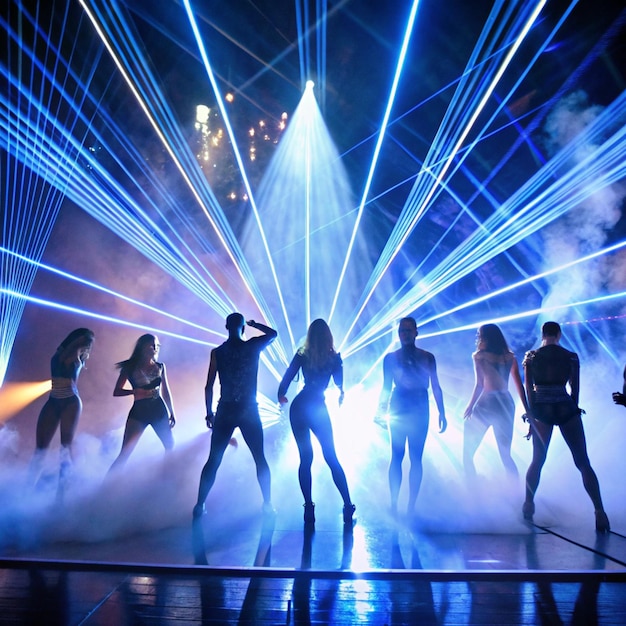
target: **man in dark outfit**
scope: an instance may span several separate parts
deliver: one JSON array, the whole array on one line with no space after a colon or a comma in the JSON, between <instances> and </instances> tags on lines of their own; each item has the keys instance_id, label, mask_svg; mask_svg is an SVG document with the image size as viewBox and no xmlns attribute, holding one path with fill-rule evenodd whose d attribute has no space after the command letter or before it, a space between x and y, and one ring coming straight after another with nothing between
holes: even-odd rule
<instances>
[{"instance_id":1,"label":"man in dark outfit","mask_svg":"<svg viewBox=\"0 0 626 626\"><path fill-rule=\"evenodd\" d=\"M273 512L271 501L271 477L263 446L263 431L257 404L257 379L260 354L276 337L277 333L274 329L251 320L246 322L242 314L233 312L225 319L229 337L223 344L212 350L205 392L207 426L213 429L209 456L201 474L198 499L193 511L193 517L198 519L204 512L204 503L214 483L217 471L235 428L239 427L243 437L253 456L257 470L257 477L263 496L263 510L267 513ZM213 413L213 386L219 373L220 395L216 413ZM243 337L245 324L264 333L245 341Z\"/></svg>"}]
</instances>

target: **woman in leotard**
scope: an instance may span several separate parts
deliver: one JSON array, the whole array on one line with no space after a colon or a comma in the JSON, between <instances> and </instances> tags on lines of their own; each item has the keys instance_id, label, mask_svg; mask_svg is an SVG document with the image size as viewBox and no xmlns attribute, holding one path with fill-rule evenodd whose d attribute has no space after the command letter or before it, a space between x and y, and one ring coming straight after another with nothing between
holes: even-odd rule
<instances>
[{"instance_id":1,"label":"woman in leotard","mask_svg":"<svg viewBox=\"0 0 626 626\"><path fill-rule=\"evenodd\" d=\"M82 411L82 402L78 392L77 383L79 375L89 357L95 338L94 332L86 328L80 328L71 332L58 347L51 360L51 370L52 386L50 394L39 415L36 430L36 449L30 467L31 483L36 483L41 471L45 454L57 429L60 429L61 446L60 451L60 466L59 497L62 494L72 462L71 448L78 421Z\"/></svg>"},{"instance_id":2,"label":"woman in leotard","mask_svg":"<svg viewBox=\"0 0 626 626\"><path fill-rule=\"evenodd\" d=\"M493 428L499 454L506 471L512 478L517 478L519 474L511 455L511 447L513 434L515 405L512 397L508 390L509 375L511 375L520 399L527 414L528 404L517 360L509 348L501 330L496 324L486 324L478 328L477 337L477 351L472 355L474 364L475 382L473 393L465 411L463 455L464 468L468 479L477 476L474 464L474 456L488 429Z\"/></svg>"},{"instance_id":3,"label":"woman in leotard","mask_svg":"<svg viewBox=\"0 0 626 626\"><path fill-rule=\"evenodd\" d=\"M114 396L133 396L134 402L127 419L121 450L119 455L111 466L110 471L118 468L124 464L137 444L140 437L147 426L151 425L166 450L172 450L174 442L171 430L175 424L174 409L166 375L165 365L157 361L160 345L157 336L147 333L139 338L129 359L120 362L115 365L120 371L113 393ZM132 388L126 387L127 381Z\"/></svg>"},{"instance_id":4,"label":"woman in leotard","mask_svg":"<svg viewBox=\"0 0 626 626\"><path fill-rule=\"evenodd\" d=\"M609 520L604 509L597 477L589 461L579 403L579 372L580 368L578 355L560 346L561 329L558 323L550 321L542 326L542 343L540 349L528 351L524 360L525 385L530 407L530 420L533 449L533 457L526 476L526 497L523 507L524 519L532 520L535 510L534 498L551 439L554 426L558 426L565 441L571 452L576 467L580 471L584 486L595 508L596 531L603 533L610 530ZM569 385L569 394L565 385Z\"/></svg>"},{"instance_id":5,"label":"woman in leotard","mask_svg":"<svg viewBox=\"0 0 626 626\"><path fill-rule=\"evenodd\" d=\"M343 513L344 524L352 526L355 507L351 501L345 474L336 455L332 426L326 405L324 393L332 377L340 392L339 403L343 403L343 365L341 357L334 349L332 332L323 319L316 319L309 326L304 346L296 352L279 386L278 393L278 400L281 405L287 403L286 393L291 382L302 368L304 379L304 387L293 400L290 409L290 422L300 455L299 480L302 493L304 497L304 520L306 524L313 524L315 520L314 504L312 500L312 481L311 470L313 459L313 450L311 440L311 432L316 436L321 446L324 458L331 471L333 480L344 502Z\"/></svg>"}]
</instances>

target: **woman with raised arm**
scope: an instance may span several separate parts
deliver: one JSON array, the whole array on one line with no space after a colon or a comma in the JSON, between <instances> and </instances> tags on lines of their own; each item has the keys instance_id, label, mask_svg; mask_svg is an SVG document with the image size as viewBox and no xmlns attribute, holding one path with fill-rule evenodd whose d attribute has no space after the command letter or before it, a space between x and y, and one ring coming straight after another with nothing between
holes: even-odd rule
<instances>
[{"instance_id":1,"label":"woman with raised arm","mask_svg":"<svg viewBox=\"0 0 626 626\"><path fill-rule=\"evenodd\" d=\"M78 328L73 331L61 342L51 359L51 372L52 386L50 394L39 415L36 430L36 448L30 467L31 483L36 483L39 477L45 454L57 429L60 429L61 446L60 451L60 474L58 494L61 498L72 463L72 453L71 448L77 426L82 410L82 403L77 386L78 378L89 356L95 340L94 332L86 328Z\"/></svg>"},{"instance_id":2,"label":"woman with raised arm","mask_svg":"<svg viewBox=\"0 0 626 626\"><path fill-rule=\"evenodd\" d=\"M120 371L113 393L114 397L133 395L134 401L126 422L121 451L109 471L116 469L124 464L136 446L141 435L148 425L152 427L166 450L172 450L174 442L171 430L175 424L174 410L166 374L165 364L157 361L160 345L157 336L150 334L144 334L137 341L130 358L115 364ZM130 383L130 389L125 385Z\"/></svg>"},{"instance_id":3,"label":"woman with raised arm","mask_svg":"<svg viewBox=\"0 0 626 626\"><path fill-rule=\"evenodd\" d=\"M351 500L344 471L337 458L331 421L325 402L325 391L332 377L340 391L339 404L343 403L343 365L341 357L335 350L332 333L327 323L322 319L316 319L309 326L305 343L295 354L279 386L278 393L278 400L281 405L288 403L286 395L289 385L301 369L304 377L304 387L295 397L290 408L290 422L300 455L299 480L304 500L304 524L315 524L315 505L312 499L312 478L311 471L313 456L311 433L315 435L320 443L325 460L331 471L333 480L343 499L343 523L352 526L355 507Z\"/></svg>"}]
</instances>

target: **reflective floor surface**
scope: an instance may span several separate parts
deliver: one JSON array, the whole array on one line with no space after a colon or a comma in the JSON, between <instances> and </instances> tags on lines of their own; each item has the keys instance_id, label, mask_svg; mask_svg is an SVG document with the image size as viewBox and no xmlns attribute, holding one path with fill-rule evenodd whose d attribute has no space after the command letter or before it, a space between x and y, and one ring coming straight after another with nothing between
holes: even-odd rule
<instances>
[{"instance_id":1,"label":"reflective floor surface","mask_svg":"<svg viewBox=\"0 0 626 626\"><path fill-rule=\"evenodd\" d=\"M626 624L626 535L620 527L605 535L598 535L592 526L528 525L521 521L497 532L434 532L432 526L419 520L393 522L383 511L359 517L354 527L343 528L339 511L320 510L315 528L305 527L295 512L265 516L251 509L246 516L229 517L224 510L204 515L192 530L192 522L106 541L17 542L5 535L0 563L0 623L5 624L315 624Z\"/></svg>"}]
</instances>

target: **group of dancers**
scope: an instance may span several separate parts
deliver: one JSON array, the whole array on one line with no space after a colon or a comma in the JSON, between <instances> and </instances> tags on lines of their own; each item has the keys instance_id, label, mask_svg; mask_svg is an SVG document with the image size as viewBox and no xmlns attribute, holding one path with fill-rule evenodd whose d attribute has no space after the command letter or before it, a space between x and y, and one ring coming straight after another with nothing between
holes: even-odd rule
<instances>
[{"instance_id":1,"label":"group of dancers","mask_svg":"<svg viewBox=\"0 0 626 626\"><path fill-rule=\"evenodd\" d=\"M493 428L500 457L508 474L517 479L519 473L511 455L515 405L508 386L511 377L528 420L534 453L526 475L525 499L522 510L525 520L532 520L535 510L534 500L554 427L558 426L569 448L595 510L596 531L608 532L611 528L602 501L598 480L588 457L579 403L579 356L560 345L561 327L553 321L543 324L540 348L527 352L523 361L523 380L517 360L497 324L479 326L473 359L476 384L464 413L463 464L469 480L476 476L473 458L489 427ZM271 472L264 453L263 432L257 401L257 380L260 354L278 335L274 329L234 312L226 318L227 341L212 350L205 389L206 422L212 433L209 455L201 473L197 501L193 509L193 520L198 521L205 511L205 502L215 481L216 474L235 429L239 429L254 458L265 514L274 514L271 496ZM391 453L388 475L391 511L396 517L402 477L402 463L407 447L410 459L408 513L413 515L422 479L422 459L429 423L429 388L437 405L439 432L444 433L448 424L434 355L416 346L418 332L415 318L405 317L398 323L399 349L386 355L383 361L383 384L375 420L389 430ZM304 344L296 352L279 385L276 398L281 405L288 404L287 391L300 371L305 384L290 404L289 419L300 457L298 476L304 502L304 524L315 524L311 469L313 461L312 433L316 437L343 502L343 524L353 526L355 510L344 471L337 456L331 422L324 396L331 379L339 390L339 404L344 400L342 358L335 349L332 333L324 319L316 319L310 324ZM173 447L174 408L164 364L158 361L159 347L158 337L147 333L139 338L130 357L116 364L119 372L113 396L133 396L134 401L127 419L120 453L110 469L119 469L128 458L146 427L151 425L167 451ZM59 496L63 494L71 461L71 445L82 407L76 382L95 342L94 332L86 328L75 329L58 347L51 361L52 389L37 421L36 450L31 465L31 476L36 480L45 452L58 428L61 436L61 460ZM614 403L626 405L626 382L624 392L613 394ZM214 413L214 385L219 376L220 396ZM261 333L244 340L246 325Z\"/></svg>"}]
</instances>

